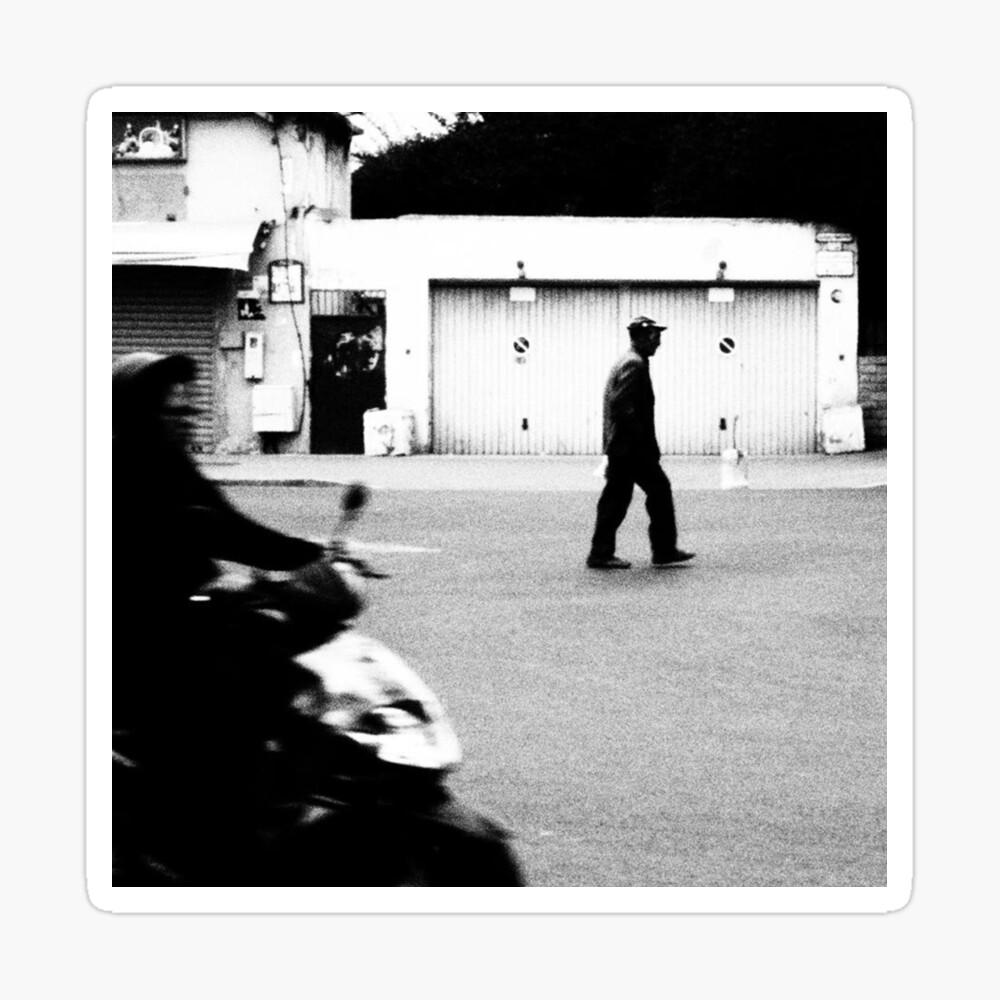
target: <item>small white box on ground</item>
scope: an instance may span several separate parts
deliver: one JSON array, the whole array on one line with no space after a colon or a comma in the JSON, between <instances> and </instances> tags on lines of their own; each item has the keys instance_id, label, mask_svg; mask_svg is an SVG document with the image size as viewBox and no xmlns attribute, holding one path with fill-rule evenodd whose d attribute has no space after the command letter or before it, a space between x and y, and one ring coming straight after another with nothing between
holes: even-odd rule
<instances>
[{"instance_id":1,"label":"small white box on ground","mask_svg":"<svg viewBox=\"0 0 1000 1000\"><path fill-rule=\"evenodd\" d=\"M413 411L398 409L369 409L363 415L363 430L364 452L366 456L412 455L415 444L415 416Z\"/></svg>"},{"instance_id":2,"label":"small white box on ground","mask_svg":"<svg viewBox=\"0 0 1000 1000\"><path fill-rule=\"evenodd\" d=\"M824 453L829 454L864 451L865 445L862 408L859 404L824 408L820 420L820 444Z\"/></svg>"},{"instance_id":3,"label":"small white box on ground","mask_svg":"<svg viewBox=\"0 0 1000 1000\"><path fill-rule=\"evenodd\" d=\"M252 423L254 433L281 432L289 433L297 430L294 387L287 385L259 385L252 388Z\"/></svg>"}]
</instances>

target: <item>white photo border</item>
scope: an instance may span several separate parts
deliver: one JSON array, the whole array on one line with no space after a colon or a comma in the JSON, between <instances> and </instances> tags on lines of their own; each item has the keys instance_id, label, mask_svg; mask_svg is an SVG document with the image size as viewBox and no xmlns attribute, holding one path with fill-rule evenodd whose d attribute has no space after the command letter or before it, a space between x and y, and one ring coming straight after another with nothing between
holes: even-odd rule
<instances>
[{"instance_id":1,"label":"white photo border","mask_svg":"<svg viewBox=\"0 0 1000 1000\"><path fill-rule=\"evenodd\" d=\"M86 499L87 600L86 663L86 875L89 898L96 908L115 913L453 913L539 914L588 913L886 913L905 907L911 896L913 873L913 583L913 129L911 104L905 92L888 86L582 86L287 86L283 87L173 86L109 87L92 94L87 114ZM884 112L887 116L887 341L893 345L893 452L888 461L888 543L887 774L888 875L885 888L534 888L529 892L487 888L136 888L111 886L111 768L107 766L108 735L111 729L111 564L111 508L107 498L111 481L111 399L107 389L107 336L111 315L111 228L105 223L111 190L106 127L111 113L156 105L198 110L244 110L250 107L292 106L301 111L370 105L417 111L436 106L567 111Z\"/></svg>"}]
</instances>

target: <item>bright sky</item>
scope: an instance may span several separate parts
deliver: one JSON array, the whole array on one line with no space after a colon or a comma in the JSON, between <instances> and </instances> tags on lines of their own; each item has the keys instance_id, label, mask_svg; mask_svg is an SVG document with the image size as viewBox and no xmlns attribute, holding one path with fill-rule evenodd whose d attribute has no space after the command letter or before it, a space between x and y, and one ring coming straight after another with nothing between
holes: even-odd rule
<instances>
[{"instance_id":1,"label":"bright sky","mask_svg":"<svg viewBox=\"0 0 1000 1000\"><path fill-rule=\"evenodd\" d=\"M352 151L359 153L369 153L381 151L390 143L402 141L417 135L433 135L440 134L446 129L435 119L434 115L439 115L449 122L453 121L457 112L362 112L351 116L351 120L365 133L352 139Z\"/></svg>"}]
</instances>

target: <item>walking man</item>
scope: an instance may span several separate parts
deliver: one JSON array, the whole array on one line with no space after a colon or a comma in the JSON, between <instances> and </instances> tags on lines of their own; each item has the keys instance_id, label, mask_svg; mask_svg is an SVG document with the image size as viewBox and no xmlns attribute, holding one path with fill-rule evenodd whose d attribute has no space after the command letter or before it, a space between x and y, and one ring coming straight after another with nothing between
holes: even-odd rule
<instances>
[{"instance_id":1,"label":"walking man","mask_svg":"<svg viewBox=\"0 0 1000 1000\"><path fill-rule=\"evenodd\" d=\"M627 569L632 564L615 556L616 534L626 515L636 484L645 492L653 567L666 567L691 560L695 554L677 549L677 533L671 485L660 465L660 454L654 428L654 395L649 374L649 359L661 345L661 332L667 328L644 316L638 316L628 325L631 347L612 367L603 395L603 424L604 450L607 457L606 482L597 506L597 518L586 566L596 569Z\"/></svg>"}]
</instances>

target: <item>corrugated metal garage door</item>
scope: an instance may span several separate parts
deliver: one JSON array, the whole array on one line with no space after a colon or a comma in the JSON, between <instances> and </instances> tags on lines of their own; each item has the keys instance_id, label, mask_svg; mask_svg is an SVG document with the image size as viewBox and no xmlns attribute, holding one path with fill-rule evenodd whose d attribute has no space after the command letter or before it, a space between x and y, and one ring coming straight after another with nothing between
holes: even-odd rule
<instances>
[{"instance_id":1,"label":"corrugated metal garage door","mask_svg":"<svg viewBox=\"0 0 1000 1000\"><path fill-rule=\"evenodd\" d=\"M628 347L626 324L634 314L650 315L669 326L650 368L657 399L657 435L664 454L712 455L731 445L734 416L738 446L751 455L812 453L816 447L816 286L735 287L730 301L712 301L705 286L535 286L511 292L510 286L443 285L432 288L433 386L432 443L435 452L449 454L598 454L601 450L601 397L610 363ZM721 418L726 419L727 431L719 432Z\"/></svg>"},{"instance_id":2,"label":"corrugated metal garage door","mask_svg":"<svg viewBox=\"0 0 1000 1000\"><path fill-rule=\"evenodd\" d=\"M113 268L112 319L112 346L114 358L138 350L166 354L180 353L190 356L196 363L195 402L199 412L192 444L195 451L211 451L215 444L215 362L217 318L223 297L227 292L228 272L196 268L121 266Z\"/></svg>"}]
</instances>

